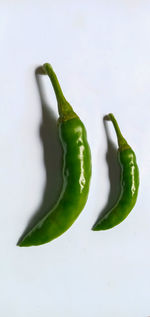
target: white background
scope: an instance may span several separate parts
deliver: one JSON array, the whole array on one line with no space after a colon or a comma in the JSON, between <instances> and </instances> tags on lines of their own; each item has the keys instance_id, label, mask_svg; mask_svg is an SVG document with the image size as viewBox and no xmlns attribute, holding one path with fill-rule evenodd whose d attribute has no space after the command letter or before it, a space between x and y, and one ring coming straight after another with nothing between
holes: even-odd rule
<instances>
[{"instance_id":1,"label":"white background","mask_svg":"<svg viewBox=\"0 0 150 317\"><path fill-rule=\"evenodd\" d=\"M0 315L4 317L12 316L17 317L35 316L54 317L146 317L150 315L150 166L150 2L142 0L121 0L103 1L89 0L21 1L0 1L0 150L0 191L1 195L0 230ZM92 156L93 171L89 196L86 206L74 225L65 234L48 244L38 247L20 248L15 245L30 219L43 205L44 191L49 189L50 195L49 206L53 203L60 190L61 154L55 121L58 117L56 100L48 77L39 77L40 83L43 87L43 97L52 114L43 118L40 96L35 76L35 67L50 61L57 74L66 97L86 125ZM108 201L110 183L106 158L107 142L102 116L112 111L117 118L123 134L135 151L140 171L140 188L137 204L126 220L118 226L108 231L94 232L90 229ZM107 124L111 138L117 147L116 137L111 123ZM40 136L40 129L43 129L44 141ZM45 154L48 160L45 167ZM111 192L115 188L114 182ZM118 182L116 176L116 187Z\"/></svg>"}]
</instances>

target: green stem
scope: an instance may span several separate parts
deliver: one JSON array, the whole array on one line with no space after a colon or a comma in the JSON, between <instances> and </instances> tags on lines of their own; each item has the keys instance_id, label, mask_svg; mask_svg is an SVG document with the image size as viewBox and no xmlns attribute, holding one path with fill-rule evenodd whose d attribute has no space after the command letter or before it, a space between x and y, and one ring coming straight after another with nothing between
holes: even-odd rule
<instances>
[{"instance_id":1,"label":"green stem","mask_svg":"<svg viewBox=\"0 0 150 317\"><path fill-rule=\"evenodd\" d=\"M112 122L115 129L118 141L119 149L122 150L126 148L129 148L130 147L125 139L122 134L119 127L117 122L113 114L112 113L108 114L105 118L107 120L113 121Z\"/></svg>"},{"instance_id":2,"label":"green stem","mask_svg":"<svg viewBox=\"0 0 150 317\"><path fill-rule=\"evenodd\" d=\"M67 101L65 98L61 88L57 77L51 65L47 63L46 62L43 66L43 68L45 72L49 77L53 86L57 100L58 104L58 110L60 117L66 119L66 118L69 119L69 117L73 117L73 113L75 117L75 114L71 106Z\"/></svg>"}]
</instances>

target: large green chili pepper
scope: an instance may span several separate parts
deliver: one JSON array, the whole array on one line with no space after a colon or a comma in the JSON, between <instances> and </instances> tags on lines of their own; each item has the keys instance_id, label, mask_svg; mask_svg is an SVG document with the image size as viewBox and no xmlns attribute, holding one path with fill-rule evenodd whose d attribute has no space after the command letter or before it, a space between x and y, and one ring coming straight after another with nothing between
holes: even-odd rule
<instances>
[{"instance_id":1,"label":"large green chili pepper","mask_svg":"<svg viewBox=\"0 0 150 317\"><path fill-rule=\"evenodd\" d=\"M19 242L19 246L23 247L27 246L40 245L48 242L56 238L65 232L74 222L84 207L87 200L89 189L91 174L91 157L90 150L87 139L86 130L82 122L73 110L71 106L66 100L64 96L55 73L50 65L47 62L43 67L45 72L49 77L51 81L57 98L59 115L60 115L58 122L59 136L64 151L63 160L63 187L59 198L55 206L34 226L30 232L26 234L24 238Z\"/></svg>"},{"instance_id":2,"label":"large green chili pepper","mask_svg":"<svg viewBox=\"0 0 150 317\"><path fill-rule=\"evenodd\" d=\"M111 120L114 126L117 136L119 148L118 151L118 157L121 168L121 192L118 200L115 204L104 216L100 217L92 229L96 231L109 229L119 224L126 218L133 208L136 202L138 193L139 183L139 174L138 167L136 161L136 157L134 152L122 135L116 120L113 115L114 114L110 114L104 118L107 120Z\"/></svg>"}]
</instances>

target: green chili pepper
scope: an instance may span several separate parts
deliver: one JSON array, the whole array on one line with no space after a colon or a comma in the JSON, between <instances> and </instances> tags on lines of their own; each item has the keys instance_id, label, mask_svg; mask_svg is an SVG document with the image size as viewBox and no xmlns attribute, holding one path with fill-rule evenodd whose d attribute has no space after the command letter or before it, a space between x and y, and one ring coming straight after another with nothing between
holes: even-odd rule
<instances>
[{"instance_id":1,"label":"green chili pepper","mask_svg":"<svg viewBox=\"0 0 150 317\"><path fill-rule=\"evenodd\" d=\"M104 216L100 217L92 229L95 231L109 229L119 224L126 218L133 208L136 202L138 193L139 183L139 172L138 167L136 161L136 157L134 152L122 135L116 120L113 115L114 114L110 114L104 118L107 120L111 120L113 124L117 135L119 149L118 150L118 157L121 169L121 192L118 200L112 208Z\"/></svg>"},{"instance_id":2,"label":"green chili pepper","mask_svg":"<svg viewBox=\"0 0 150 317\"><path fill-rule=\"evenodd\" d=\"M91 174L91 158L90 149L88 144L86 130L83 123L66 100L64 96L55 73L49 63L43 64L44 71L49 77L51 81L57 98L59 115L60 115L58 122L59 136L64 151L63 160L63 184L60 196L56 204L32 229L19 243L19 246L27 246L40 245L48 242L56 238L65 232L74 222L84 207L87 200L89 189Z\"/></svg>"}]
</instances>

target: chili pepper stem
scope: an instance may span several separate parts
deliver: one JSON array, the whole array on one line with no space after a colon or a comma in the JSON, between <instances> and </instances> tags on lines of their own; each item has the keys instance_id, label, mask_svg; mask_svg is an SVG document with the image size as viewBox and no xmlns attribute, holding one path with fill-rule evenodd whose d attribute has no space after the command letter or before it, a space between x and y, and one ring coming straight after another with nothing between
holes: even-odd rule
<instances>
[{"instance_id":1,"label":"chili pepper stem","mask_svg":"<svg viewBox=\"0 0 150 317\"><path fill-rule=\"evenodd\" d=\"M43 66L43 68L45 72L49 77L53 86L57 100L58 104L58 110L60 117L66 117L73 116L73 114L75 114L71 106L67 101L65 98L61 88L57 77L52 67L49 63L45 63Z\"/></svg>"},{"instance_id":2,"label":"chili pepper stem","mask_svg":"<svg viewBox=\"0 0 150 317\"><path fill-rule=\"evenodd\" d=\"M108 120L112 122L116 132L118 142L119 148L119 150L121 150L125 148L130 148L130 147L124 137L123 137L117 122L113 114L111 113L107 115L103 118L106 120Z\"/></svg>"}]
</instances>

